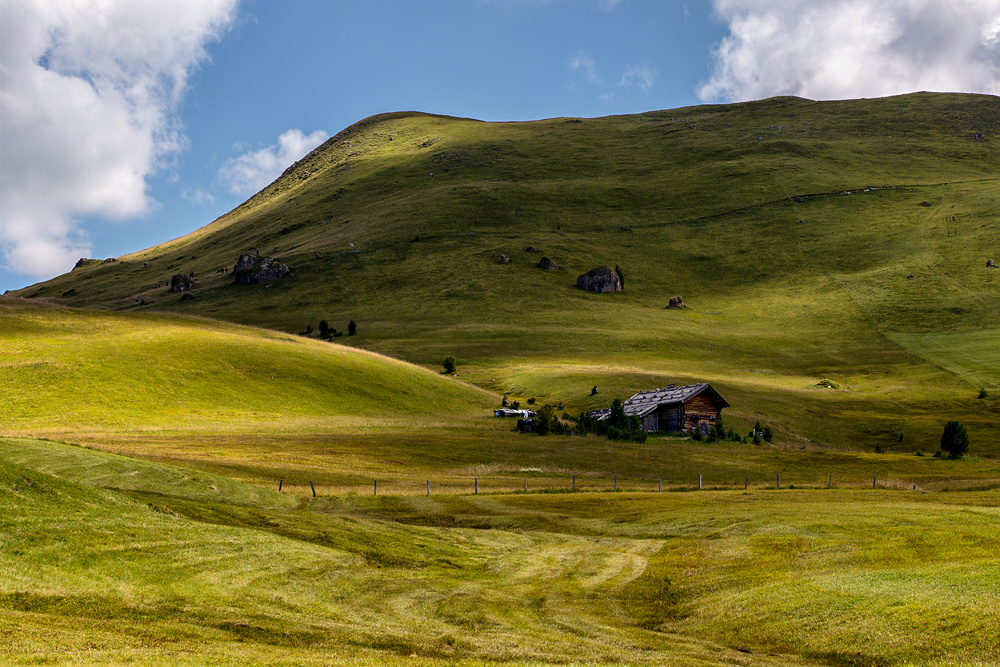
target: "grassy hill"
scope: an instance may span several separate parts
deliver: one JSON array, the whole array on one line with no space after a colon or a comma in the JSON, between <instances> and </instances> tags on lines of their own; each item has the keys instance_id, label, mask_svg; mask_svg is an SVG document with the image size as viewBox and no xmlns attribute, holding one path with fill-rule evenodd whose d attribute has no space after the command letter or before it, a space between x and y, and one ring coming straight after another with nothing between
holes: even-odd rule
<instances>
[{"instance_id":1,"label":"grassy hill","mask_svg":"<svg viewBox=\"0 0 1000 667\"><path fill-rule=\"evenodd\" d=\"M416 114L379 115L344 131L237 210L185 238L109 262L96 261L0 300L0 649L9 662L67 664L372 664L970 665L997 662L998 399L977 392L1000 384L997 275L984 265L996 247L997 100L988 96L925 95L824 104L789 98L601 119L494 124ZM655 436L643 444L573 436L540 438L511 432L512 423L487 416L502 392L583 411L645 387L709 379L733 405L725 419L744 430L758 418L776 429L774 446L737 445ZM236 255L259 249L292 267L291 276L268 287L230 285ZM968 425L975 456L957 462L932 458L944 420L958 418ZM603 263L625 268L626 292L588 295L573 287L577 274ZM360 332L331 343L294 335L323 317L341 331L354 318ZM172 274L195 272L196 288L187 302L161 288ZM458 356L458 378L438 373L447 354ZM684 295L686 310L663 309L674 294ZM554 258L561 270L537 269L542 254Z\"/></svg>"},{"instance_id":2,"label":"grassy hill","mask_svg":"<svg viewBox=\"0 0 1000 667\"><path fill-rule=\"evenodd\" d=\"M375 422L384 427L437 423L440 419L430 405L447 412L459 424L496 402L493 396L462 383L394 359L325 342L214 321L150 313L115 313L54 307L8 299L0 302L0 424L7 435L83 436L88 433L140 435L162 433L276 433L306 429L363 430Z\"/></svg>"},{"instance_id":3,"label":"grassy hill","mask_svg":"<svg viewBox=\"0 0 1000 667\"><path fill-rule=\"evenodd\" d=\"M923 93L875 100L820 102L788 98L594 119L558 119L525 123L489 123L415 113L387 114L366 119L334 137L236 210L186 237L109 262L95 261L16 295L96 308L187 313L297 332L324 319L340 330L357 320L360 336L341 341L433 367L446 355L456 355L463 377L498 393L565 404L570 412L605 406L611 398L672 382L711 380L734 405L730 418L743 428L759 418L773 423L787 445L933 449L944 420L966 421L982 453L1000 453L996 401L974 399L980 389L1000 386L993 350L981 338L1000 335L999 273L985 267L1000 243L995 180L999 165L1000 105L995 97ZM290 266L291 276L268 286L233 286L231 269L240 253L259 251ZM621 265L627 291L613 295L586 294L573 286L577 275L598 265ZM174 273L195 274L194 300L184 301L162 288ZM975 355L952 351L965 332L974 332ZM668 298L680 294L689 307L682 311L664 310ZM557 272L535 267L542 255L555 259ZM840 389L818 389L825 378Z\"/></svg>"}]
</instances>

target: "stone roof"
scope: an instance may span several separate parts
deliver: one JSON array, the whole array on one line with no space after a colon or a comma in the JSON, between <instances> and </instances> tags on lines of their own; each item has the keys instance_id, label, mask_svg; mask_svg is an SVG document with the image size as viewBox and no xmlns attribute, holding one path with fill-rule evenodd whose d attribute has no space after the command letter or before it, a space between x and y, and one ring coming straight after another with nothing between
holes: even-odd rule
<instances>
[{"instance_id":1,"label":"stone roof","mask_svg":"<svg viewBox=\"0 0 1000 667\"><path fill-rule=\"evenodd\" d=\"M726 408L730 405L707 383L699 383L692 385L678 387L670 385L666 388L636 393L624 402L623 407L626 415L642 417L652 412L662 405L677 405L682 404L706 390L711 391ZM589 413L599 420L606 419L610 414L610 408Z\"/></svg>"}]
</instances>

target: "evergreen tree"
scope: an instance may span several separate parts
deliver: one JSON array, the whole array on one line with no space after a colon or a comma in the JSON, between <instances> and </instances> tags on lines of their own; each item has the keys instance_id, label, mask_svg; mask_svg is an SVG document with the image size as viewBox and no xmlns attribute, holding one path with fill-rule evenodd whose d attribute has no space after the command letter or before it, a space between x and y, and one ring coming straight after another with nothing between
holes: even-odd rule
<instances>
[{"instance_id":1,"label":"evergreen tree","mask_svg":"<svg viewBox=\"0 0 1000 667\"><path fill-rule=\"evenodd\" d=\"M454 356L447 356L442 363L445 370L445 373L452 374L456 372L456 360Z\"/></svg>"},{"instance_id":2,"label":"evergreen tree","mask_svg":"<svg viewBox=\"0 0 1000 667\"><path fill-rule=\"evenodd\" d=\"M356 335L357 327L356 323L352 318L348 325L348 336L352 336Z\"/></svg>"},{"instance_id":3,"label":"evergreen tree","mask_svg":"<svg viewBox=\"0 0 1000 667\"><path fill-rule=\"evenodd\" d=\"M950 421L945 425L941 440L941 449L949 455L953 460L961 457L969 450L969 439L965 427L957 421Z\"/></svg>"}]
</instances>

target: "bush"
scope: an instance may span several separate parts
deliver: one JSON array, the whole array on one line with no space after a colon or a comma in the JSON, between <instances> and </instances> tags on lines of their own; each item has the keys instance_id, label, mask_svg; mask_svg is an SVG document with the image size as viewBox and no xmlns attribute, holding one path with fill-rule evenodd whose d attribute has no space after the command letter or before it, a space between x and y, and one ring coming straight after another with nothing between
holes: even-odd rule
<instances>
[{"instance_id":1,"label":"bush","mask_svg":"<svg viewBox=\"0 0 1000 667\"><path fill-rule=\"evenodd\" d=\"M348 336L355 336L357 331L357 327L356 323L352 318L348 325Z\"/></svg>"},{"instance_id":2,"label":"bush","mask_svg":"<svg viewBox=\"0 0 1000 667\"><path fill-rule=\"evenodd\" d=\"M941 439L941 450L949 455L950 458L955 459L962 457L969 450L969 439L965 427L957 421L950 421L946 423Z\"/></svg>"},{"instance_id":3,"label":"bush","mask_svg":"<svg viewBox=\"0 0 1000 667\"><path fill-rule=\"evenodd\" d=\"M448 356L443 360L442 364L447 374L454 374L457 369L456 364L456 360L454 356Z\"/></svg>"},{"instance_id":4,"label":"bush","mask_svg":"<svg viewBox=\"0 0 1000 667\"><path fill-rule=\"evenodd\" d=\"M978 395L978 399L984 399L988 397L989 393L985 388L982 388L979 393Z\"/></svg>"}]
</instances>

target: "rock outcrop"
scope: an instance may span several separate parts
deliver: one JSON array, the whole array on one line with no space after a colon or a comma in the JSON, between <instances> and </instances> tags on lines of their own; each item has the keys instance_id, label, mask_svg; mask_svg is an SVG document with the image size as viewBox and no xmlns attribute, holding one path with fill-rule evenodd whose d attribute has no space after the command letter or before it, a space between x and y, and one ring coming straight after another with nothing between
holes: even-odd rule
<instances>
[{"instance_id":1,"label":"rock outcrop","mask_svg":"<svg viewBox=\"0 0 1000 667\"><path fill-rule=\"evenodd\" d=\"M547 270L558 270L559 268L557 264L553 260L546 256L543 256L539 262L537 267Z\"/></svg>"},{"instance_id":2,"label":"rock outcrop","mask_svg":"<svg viewBox=\"0 0 1000 667\"><path fill-rule=\"evenodd\" d=\"M246 285L267 283L285 277L289 272L288 266L279 263L272 258L245 254L240 256L233 270L234 283Z\"/></svg>"},{"instance_id":3,"label":"rock outcrop","mask_svg":"<svg viewBox=\"0 0 1000 667\"><path fill-rule=\"evenodd\" d=\"M578 277L577 282L577 286L587 291L603 293L616 292L622 292L622 282L618 273L613 269L609 267L598 267Z\"/></svg>"},{"instance_id":4,"label":"rock outcrop","mask_svg":"<svg viewBox=\"0 0 1000 667\"><path fill-rule=\"evenodd\" d=\"M682 297L678 295L670 298L668 304L665 308L685 308L686 306L683 301Z\"/></svg>"}]
</instances>

